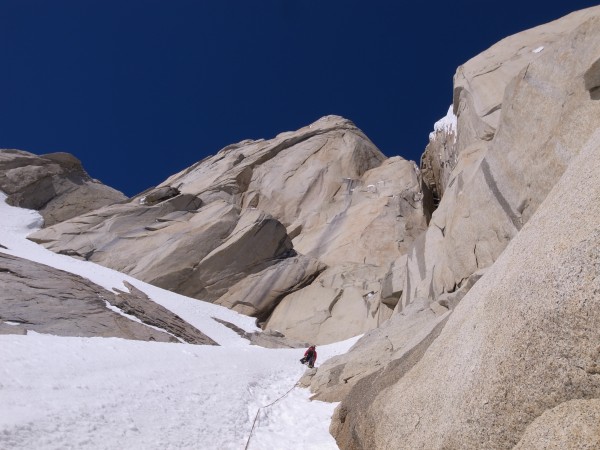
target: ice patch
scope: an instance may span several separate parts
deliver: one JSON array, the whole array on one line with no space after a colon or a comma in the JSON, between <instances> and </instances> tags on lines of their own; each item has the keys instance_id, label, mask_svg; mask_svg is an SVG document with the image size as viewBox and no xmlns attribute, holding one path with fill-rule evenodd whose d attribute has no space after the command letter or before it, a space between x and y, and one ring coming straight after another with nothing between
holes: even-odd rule
<instances>
[{"instance_id":1,"label":"ice patch","mask_svg":"<svg viewBox=\"0 0 600 450\"><path fill-rule=\"evenodd\" d=\"M541 46L537 48L533 50L532 49L532 53L537 53L535 54L540 53L543 49L544 51L544 46Z\"/></svg>"}]
</instances>

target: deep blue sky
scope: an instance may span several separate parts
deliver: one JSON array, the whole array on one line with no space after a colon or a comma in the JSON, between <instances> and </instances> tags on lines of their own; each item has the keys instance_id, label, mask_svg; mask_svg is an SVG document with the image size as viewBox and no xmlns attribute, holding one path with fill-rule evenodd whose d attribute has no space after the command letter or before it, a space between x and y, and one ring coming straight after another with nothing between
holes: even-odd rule
<instances>
[{"instance_id":1,"label":"deep blue sky","mask_svg":"<svg viewBox=\"0 0 600 450\"><path fill-rule=\"evenodd\" d=\"M507 35L553 20L575 10L595 5L594 1L438 1L270 0L142 0L0 0L0 148L18 148L39 154L58 151L70 152L82 160L89 174L132 196L229 144L247 138L269 138L283 131L294 130L328 114L338 114L353 120L387 156L400 155L418 161L434 122L444 115L452 99L452 78L456 67Z\"/></svg>"}]
</instances>

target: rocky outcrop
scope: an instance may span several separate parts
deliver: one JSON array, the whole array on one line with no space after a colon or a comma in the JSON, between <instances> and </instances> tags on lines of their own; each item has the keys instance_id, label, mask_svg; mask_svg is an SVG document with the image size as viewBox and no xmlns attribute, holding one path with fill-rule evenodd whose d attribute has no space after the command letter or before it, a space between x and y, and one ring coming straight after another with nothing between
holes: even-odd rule
<instances>
[{"instance_id":1,"label":"rocky outcrop","mask_svg":"<svg viewBox=\"0 0 600 450\"><path fill-rule=\"evenodd\" d=\"M305 348L311 345L306 342L295 341L286 337L282 334L272 330L257 332L248 332L227 321L213 317L214 320L219 323L234 331L241 337L248 340L251 345L255 345L267 348Z\"/></svg>"},{"instance_id":2,"label":"rocky outcrop","mask_svg":"<svg viewBox=\"0 0 600 450\"><path fill-rule=\"evenodd\" d=\"M333 402L338 402L345 398L356 384L361 380L381 370L392 362L396 362L411 357L413 361L415 353L421 355L428 346L439 333L450 312L447 308L441 307L437 310L428 306L425 301L418 302L413 303L401 313L393 316L379 327L370 331L353 346L350 352L329 359L320 366L318 371L312 378L310 384L311 391L315 394L312 399Z\"/></svg>"},{"instance_id":3,"label":"rocky outcrop","mask_svg":"<svg viewBox=\"0 0 600 450\"><path fill-rule=\"evenodd\" d=\"M438 335L450 314L472 287L484 275L485 269L474 273L456 292L441 295L435 302L425 298L416 299L396 314L376 328L367 332L347 353L330 359L321 365L317 374L311 379L310 388L314 394L313 398L325 401L338 402L345 398L356 384L364 378L370 379L370 376L385 367L396 367L401 363L406 370L408 361L413 365Z\"/></svg>"},{"instance_id":4,"label":"rocky outcrop","mask_svg":"<svg viewBox=\"0 0 600 450\"><path fill-rule=\"evenodd\" d=\"M308 368L298 382L297 385L304 388L308 388L310 385L311 381L314 376L318 371L319 370L315 367L311 368Z\"/></svg>"},{"instance_id":5,"label":"rocky outcrop","mask_svg":"<svg viewBox=\"0 0 600 450\"><path fill-rule=\"evenodd\" d=\"M499 128L502 112L508 109L505 100L506 89L524 68L541 58L559 41L564 41L567 36L587 21L594 18L597 13L594 7L567 15L559 20L524 31L504 39L470 60L458 68L454 78L453 112L458 118L458 127L460 131L457 141L456 151L459 155L465 150L491 141Z\"/></svg>"},{"instance_id":6,"label":"rocky outcrop","mask_svg":"<svg viewBox=\"0 0 600 450\"><path fill-rule=\"evenodd\" d=\"M78 159L67 153L53 153L40 156L18 150L8 150L2 149L0 153L0 190L8 195L7 202L14 206L38 210L43 217L46 227L104 206L123 201L127 198L120 192L113 189L92 178L86 173Z\"/></svg>"},{"instance_id":7,"label":"rocky outcrop","mask_svg":"<svg viewBox=\"0 0 600 450\"><path fill-rule=\"evenodd\" d=\"M3 290L0 296L0 333L9 334L24 333L28 330L64 336L77 336L88 337L95 336L167 342L183 342L202 345L217 345L217 343L172 312L150 300L143 292L124 281L129 291L115 290L111 292L81 277L47 266L17 257L0 253L0 278L3 284ZM136 320L131 320L121 313L133 316Z\"/></svg>"},{"instance_id":8,"label":"rocky outcrop","mask_svg":"<svg viewBox=\"0 0 600 450\"><path fill-rule=\"evenodd\" d=\"M127 273L161 287L173 290L185 295L212 301L225 293L228 286L255 272L259 272L285 258L293 255L292 245L284 227L271 216L256 210L241 211L237 206L218 200L198 209L191 209L201 204L196 200L177 196L154 206L127 204L113 205L33 234L31 239L41 243L50 242L49 248L59 252L81 257ZM53 238L62 239L53 243Z\"/></svg>"},{"instance_id":9,"label":"rocky outcrop","mask_svg":"<svg viewBox=\"0 0 600 450\"><path fill-rule=\"evenodd\" d=\"M346 264L329 268L319 275L312 284L285 297L269 318L266 324L267 329L282 330L288 337L300 340L304 339L319 344L323 342L333 342L355 336L358 330L368 330L376 327L390 317L392 310L380 302L380 280L386 270L380 266L355 264Z\"/></svg>"},{"instance_id":10,"label":"rocky outcrop","mask_svg":"<svg viewBox=\"0 0 600 450\"><path fill-rule=\"evenodd\" d=\"M386 278L386 296L400 314L421 303L435 311L457 308L438 338L432 341L431 333L408 344L406 356L390 358L391 344L385 327L368 334L346 355L321 370L310 385L319 397L335 400L346 395L333 420L332 430L342 448L510 448L518 442L530 422L535 421L523 436L524 448L538 448L533 443L541 433L558 433L556 414L568 420L578 414L574 403L565 411L542 414L558 405L579 398L597 398L600 388L596 374L597 332L589 333L599 319L593 303L599 301L598 202L600 147L600 108L595 99L600 36L600 8L592 8L548 25L505 40L459 69L458 77L473 64L497 58L493 89L502 88L503 96L491 109L455 108L458 115L456 162L444 186L443 170L436 173L427 166L433 186L443 186L444 194L425 234L416 239L405 261L397 260ZM476 87L481 80L458 88L459 103L481 95ZM526 44L535 47L526 55L514 55L505 63L501 58ZM390 323L403 328L409 327L394 316ZM580 441L593 448L593 435ZM432 320L418 329L434 329ZM477 120L468 116L478 110ZM372 337L383 332L386 339ZM475 283L488 266L484 278Z\"/></svg>"},{"instance_id":11,"label":"rocky outcrop","mask_svg":"<svg viewBox=\"0 0 600 450\"><path fill-rule=\"evenodd\" d=\"M589 446L597 441L597 433L588 425L597 409L592 400L600 398L600 356L598 344L600 340L600 232L598 221L600 213L600 129L581 145L566 171L535 213L496 262L475 285L455 309L439 336L407 371L400 370L392 364L358 383L336 411L331 429L342 448L512 448L522 439L524 448L545 448L541 443L528 445L540 433L576 435L578 431L572 419L580 415L586 418L580 427L587 427L580 441ZM565 422L556 419L564 416Z\"/></svg>"},{"instance_id":12,"label":"rocky outcrop","mask_svg":"<svg viewBox=\"0 0 600 450\"><path fill-rule=\"evenodd\" d=\"M316 259L300 255L283 259L280 263L270 266L255 274L250 274L229 288L227 292L217 299L216 303L244 314L256 317L259 322L265 322L282 300L297 290L311 283L317 275L327 267Z\"/></svg>"},{"instance_id":13,"label":"rocky outcrop","mask_svg":"<svg viewBox=\"0 0 600 450\"><path fill-rule=\"evenodd\" d=\"M397 311L416 298L428 298L433 301L462 287L472 274L493 264L509 242L529 219L586 140L595 132L600 115L600 106L593 100L597 78L597 31L598 7L574 13L559 20L506 38L458 68L454 81L453 117L451 112L436 125L422 160L423 180L437 196L443 195L424 236L420 237L409 252L405 271L397 264L388 275L403 278L404 284L395 288L396 293L402 292Z\"/></svg>"},{"instance_id":14,"label":"rocky outcrop","mask_svg":"<svg viewBox=\"0 0 600 450\"><path fill-rule=\"evenodd\" d=\"M415 298L428 298L432 301L463 286L472 274L493 264L510 241L530 218L586 140L596 131L600 115L600 106L593 98L595 64L598 57L597 34L598 8L593 8L569 16L556 22L507 38L459 68L455 80L454 110L457 115L456 162L444 186L445 175L438 175L436 183L443 188L443 196L431 220L426 234L415 240L413 248L409 250L404 284L400 300L396 307L399 311Z\"/></svg>"},{"instance_id":15,"label":"rocky outcrop","mask_svg":"<svg viewBox=\"0 0 600 450\"><path fill-rule=\"evenodd\" d=\"M114 294L91 282L78 276L27 260L13 256L0 253L0 278L2 285L0 292L0 334L23 334L27 331L63 336L102 337L116 337L128 339L168 342L178 342L175 337L131 320L109 309L107 303L116 303Z\"/></svg>"},{"instance_id":16,"label":"rocky outcrop","mask_svg":"<svg viewBox=\"0 0 600 450\"><path fill-rule=\"evenodd\" d=\"M384 278L391 264L406 253L412 242L425 228L427 212L424 207L424 195L420 186L420 175L413 162L397 157L387 160L380 166L366 172L361 179L351 184L345 200L348 208L315 229L307 230L293 240L295 247L326 262L330 267L315 279L312 284L286 297L267 322L266 327L279 330L296 339L308 339L318 344L332 342L351 337L359 333L376 327L390 317L392 307L382 299ZM320 238L319 251L314 250L315 234Z\"/></svg>"},{"instance_id":17,"label":"rocky outcrop","mask_svg":"<svg viewBox=\"0 0 600 450\"><path fill-rule=\"evenodd\" d=\"M329 116L295 132L283 133L271 140L245 141L225 148L218 153L171 177L163 183L125 203L109 206L35 233L31 239L54 251L87 259L127 273L145 281L200 299L215 302L257 317L266 327L298 340L310 340L316 343L330 342L352 336L376 326L391 315L392 307L380 303L381 283L391 263L406 253L415 237L426 228L426 219L419 171L415 164L398 157L387 159L351 122L336 116ZM304 318L312 315L313 310L333 311L313 317L313 321L293 321L282 312L291 308Z\"/></svg>"},{"instance_id":18,"label":"rocky outcrop","mask_svg":"<svg viewBox=\"0 0 600 450\"><path fill-rule=\"evenodd\" d=\"M145 324L162 329L181 340L187 343L199 345L218 345L216 342L169 310L151 300L146 294L129 283L125 281L123 282L129 291L125 291L115 288L116 295L107 300L111 305L117 307L124 313L135 317Z\"/></svg>"}]
</instances>

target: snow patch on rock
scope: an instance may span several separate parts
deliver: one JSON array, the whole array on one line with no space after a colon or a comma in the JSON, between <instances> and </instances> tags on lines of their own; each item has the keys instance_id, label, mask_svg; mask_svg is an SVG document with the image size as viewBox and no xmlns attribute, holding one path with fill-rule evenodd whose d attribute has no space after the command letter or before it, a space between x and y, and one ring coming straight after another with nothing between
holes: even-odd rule
<instances>
[{"instance_id":1,"label":"snow patch on rock","mask_svg":"<svg viewBox=\"0 0 600 450\"><path fill-rule=\"evenodd\" d=\"M434 131L429 134L429 139L431 140L435 139L436 133L440 132L444 132L447 134L453 133L456 137L457 129L457 116L453 112L453 107L451 104L448 110L446 116L439 120L434 124Z\"/></svg>"}]
</instances>

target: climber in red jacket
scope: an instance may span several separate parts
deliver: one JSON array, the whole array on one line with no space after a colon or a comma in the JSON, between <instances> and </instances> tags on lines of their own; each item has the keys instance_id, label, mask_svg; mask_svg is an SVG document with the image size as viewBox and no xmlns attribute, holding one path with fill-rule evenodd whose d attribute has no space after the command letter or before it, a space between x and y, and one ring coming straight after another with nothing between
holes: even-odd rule
<instances>
[{"instance_id":1,"label":"climber in red jacket","mask_svg":"<svg viewBox=\"0 0 600 450\"><path fill-rule=\"evenodd\" d=\"M311 345L305 352L304 357L299 361L303 364L309 363L308 364L308 368L313 368L317 358L316 346L315 345Z\"/></svg>"}]
</instances>

